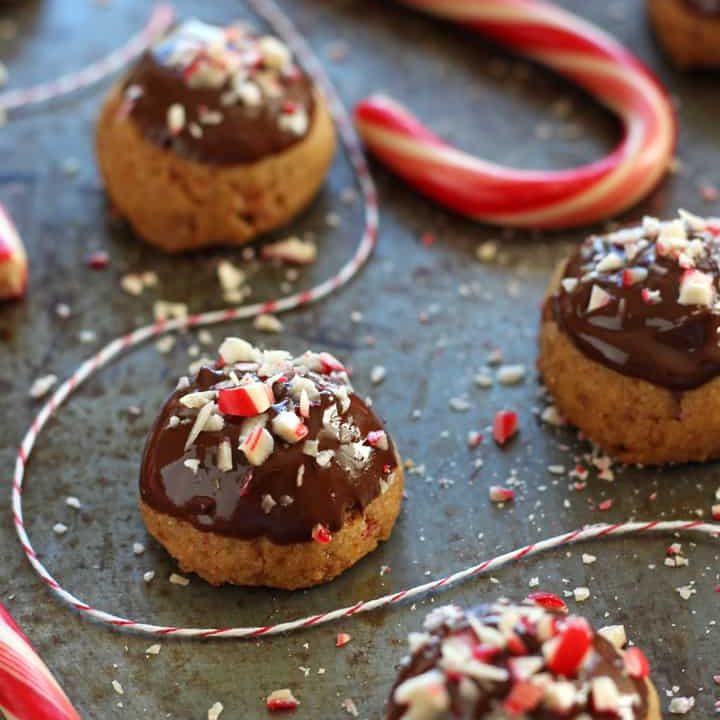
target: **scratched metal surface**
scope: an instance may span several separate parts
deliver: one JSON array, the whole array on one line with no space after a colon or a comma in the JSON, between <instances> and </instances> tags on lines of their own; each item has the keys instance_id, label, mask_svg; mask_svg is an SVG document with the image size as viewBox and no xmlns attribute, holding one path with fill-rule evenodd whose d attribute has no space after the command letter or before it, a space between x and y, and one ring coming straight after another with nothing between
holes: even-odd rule
<instances>
[{"instance_id":1,"label":"scratched metal surface","mask_svg":"<svg viewBox=\"0 0 720 720\"><path fill-rule=\"evenodd\" d=\"M411 585L513 547L590 522L631 518L684 518L709 509L720 480L717 464L656 471L623 470L613 484L592 477L585 492L571 492L568 479L549 476L548 464L573 465L574 434L541 427L532 411L541 405L533 371L538 304L550 269L580 232L547 237L513 236L459 219L421 199L376 166L383 211L379 250L359 278L324 304L284 316L286 331L280 338L261 337L245 322L212 330L216 342L227 331L299 351L307 346L327 348L353 364L358 391L372 395L405 457L425 466L425 474L409 475L407 505L390 542L330 586L298 593L208 587L195 578L185 589L166 582L174 563L147 537L135 508L137 465L145 432L174 377L187 367L192 336L182 337L167 357L148 345L115 362L80 390L57 419L50 422L29 465L25 505L30 535L54 575L91 604L136 618L178 625L264 624L320 611ZM298 634L255 642L163 642L159 657L144 656L151 640L102 628L65 609L48 594L22 556L12 530L8 506L10 468L16 446L36 407L26 394L31 380L50 371L64 377L99 344L149 319L154 298L188 302L192 310L213 309L222 303L213 271L218 258L238 259L231 250L170 259L137 242L123 225L110 221L93 160L91 131L105 85L21 114L0 130L0 194L20 226L31 256L32 276L26 301L0 308L0 457L5 477L0 504L0 598L10 608L86 718L202 718L215 700L224 703L226 718L265 717L264 699L274 688L291 687L302 702L296 718L343 718L342 700L352 697L362 718L378 718L408 631L417 626L431 602L474 602L502 594L523 597L535 576L543 588L558 592L587 584L593 596L581 609L596 623L622 622L648 652L661 695L677 684L680 694L698 696L693 718L711 715L720 644L717 626L717 549L712 543L685 544L691 566L675 570L662 567L667 538L617 541L582 548L599 557L591 567L581 564L581 549L554 552L423 601ZM612 118L556 77L510 58L481 40L399 8L390 2L284 0L283 4L321 55L349 104L380 88L406 101L444 135L493 159L517 165L558 167L592 159L611 146L617 129ZM679 151L683 171L668 180L646 205L628 214L671 213L677 205L708 213L720 209L699 199L698 185L719 182L717 164L720 130L712 114L720 101L716 75L682 76L670 68L653 42L639 1L602 3L567 2L624 40L662 76L678 101L682 123ZM124 41L145 20L147 2L48 2L3 3L0 18L19 22L17 38L0 40L0 54L17 88L81 66ZM323 256L298 282L307 287L339 266L358 238L360 209L340 202L351 176L345 159L338 158L322 197L292 228L317 232ZM472 452L465 446L468 429L485 429L497 409L508 406L521 413L521 436L504 452L487 443ZM530 368L524 385L480 390L471 380L493 347ZM124 272L157 271L160 287L134 299L118 288ZM513 473L520 483L518 501L502 510L489 505L487 487ZM277 295L281 274L250 269L257 298ZM500 238L505 262L483 265L473 258L478 242ZM203 18L223 22L243 11L231 0L204 3ZM112 263L104 272L89 271L83 262L90 249L107 249ZM572 100L571 127L551 110L563 98ZM387 380L376 389L368 379L375 364L387 366ZM469 399L468 412L452 412L447 403L459 395ZM340 651L333 646L337 631L351 632L354 640ZM698 593L685 602L674 589L692 581ZM58 302L72 306L72 317L60 321L53 311ZM327 228L324 219L331 210L342 216L339 228ZM591 505L611 497L612 510L599 514ZM82 500L80 513L64 505L68 494ZM95 330L95 342L79 343L78 332ZM50 530L60 520L70 527L62 538ZM145 555L134 557L133 542L147 543ZM141 575L154 568L157 578L147 586ZM426 247L418 238L432 232L436 242ZM180 9L190 14L197 3L181 0ZM114 678L125 688L121 698L110 685ZM363 313L362 323L350 323L352 311ZM126 411L136 404L143 412L136 418Z\"/></svg>"}]
</instances>

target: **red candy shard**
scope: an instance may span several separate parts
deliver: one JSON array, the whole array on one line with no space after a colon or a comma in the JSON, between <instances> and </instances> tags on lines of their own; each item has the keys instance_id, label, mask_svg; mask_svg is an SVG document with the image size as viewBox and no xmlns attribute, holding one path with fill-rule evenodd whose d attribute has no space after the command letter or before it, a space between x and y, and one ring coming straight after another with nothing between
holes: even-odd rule
<instances>
[{"instance_id":1,"label":"red candy shard","mask_svg":"<svg viewBox=\"0 0 720 720\"><path fill-rule=\"evenodd\" d=\"M322 524L318 523L313 527L312 532L312 539L320 544L328 544L332 541L332 536L328 528Z\"/></svg>"},{"instance_id":2,"label":"red candy shard","mask_svg":"<svg viewBox=\"0 0 720 720\"><path fill-rule=\"evenodd\" d=\"M299 705L299 701L297 700L289 689L285 689L275 691L266 699L266 707L270 712L291 711L296 709Z\"/></svg>"},{"instance_id":3,"label":"red candy shard","mask_svg":"<svg viewBox=\"0 0 720 720\"><path fill-rule=\"evenodd\" d=\"M636 647L630 647L625 651L624 658L624 663L626 671L632 678L639 679L643 679L649 677L650 673L650 667L648 659L640 648Z\"/></svg>"},{"instance_id":4,"label":"red candy shard","mask_svg":"<svg viewBox=\"0 0 720 720\"><path fill-rule=\"evenodd\" d=\"M104 269L109 265L110 259L109 255L103 251L97 251L92 253L88 256L86 261L89 268L97 270Z\"/></svg>"},{"instance_id":5,"label":"red candy shard","mask_svg":"<svg viewBox=\"0 0 720 720\"><path fill-rule=\"evenodd\" d=\"M475 645L472 649L472 654L475 659L486 663L493 659L500 651L500 648L494 645L483 643Z\"/></svg>"},{"instance_id":6,"label":"red candy shard","mask_svg":"<svg viewBox=\"0 0 720 720\"><path fill-rule=\"evenodd\" d=\"M321 352L319 355L319 361L321 365L322 373L329 374L336 371L341 372L345 371L345 367L339 360L329 353L325 352Z\"/></svg>"},{"instance_id":7,"label":"red candy shard","mask_svg":"<svg viewBox=\"0 0 720 720\"><path fill-rule=\"evenodd\" d=\"M218 406L221 414L242 417L253 417L266 411L274 401L272 390L269 385L261 382L254 382L240 387L220 389L218 395Z\"/></svg>"},{"instance_id":8,"label":"red candy shard","mask_svg":"<svg viewBox=\"0 0 720 720\"><path fill-rule=\"evenodd\" d=\"M511 715L522 715L538 707L544 696L544 691L539 686L527 681L519 681L514 684L509 694L503 704L503 709Z\"/></svg>"},{"instance_id":9,"label":"red candy shard","mask_svg":"<svg viewBox=\"0 0 720 720\"><path fill-rule=\"evenodd\" d=\"M587 652L592 644L592 634L588 624L583 618L569 618L565 624L558 637L557 645L547 663L548 667L553 673L566 677L571 677L575 676Z\"/></svg>"},{"instance_id":10,"label":"red candy shard","mask_svg":"<svg viewBox=\"0 0 720 720\"><path fill-rule=\"evenodd\" d=\"M514 500L515 496L514 490L496 485L494 485L489 488L489 495L491 502L498 503L506 502Z\"/></svg>"},{"instance_id":11,"label":"red candy shard","mask_svg":"<svg viewBox=\"0 0 720 720\"><path fill-rule=\"evenodd\" d=\"M568 607L564 601L558 596L552 593L543 591L537 591L528 595L528 599L547 610L554 610L562 612L564 614L568 614Z\"/></svg>"},{"instance_id":12,"label":"red candy shard","mask_svg":"<svg viewBox=\"0 0 720 720\"><path fill-rule=\"evenodd\" d=\"M507 639L506 643L508 651L515 656L523 656L528 654L528 650L522 639L516 634L512 634Z\"/></svg>"},{"instance_id":13,"label":"red candy shard","mask_svg":"<svg viewBox=\"0 0 720 720\"><path fill-rule=\"evenodd\" d=\"M336 637L336 641L335 645L339 648L344 646L348 644L352 640L352 636L347 633L338 633Z\"/></svg>"},{"instance_id":14,"label":"red candy shard","mask_svg":"<svg viewBox=\"0 0 720 720\"><path fill-rule=\"evenodd\" d=\"M502 446L516 434L518 427L518 417L516 412L507 410L502 410L495 414L493 425L493 437L497 444Z\"/></svg>"},{"instance_id":15,"label":"red candy shard","mask_svg":"<svg viewBox=\"0 0 720 720\"><path fill-rule=\"evenodd\" d=\"M613 500L612 499L608 499L603 501L598 504L598 509L602 511L606 511L612 508L613 504Z\"/></svg>"}]
</instances>

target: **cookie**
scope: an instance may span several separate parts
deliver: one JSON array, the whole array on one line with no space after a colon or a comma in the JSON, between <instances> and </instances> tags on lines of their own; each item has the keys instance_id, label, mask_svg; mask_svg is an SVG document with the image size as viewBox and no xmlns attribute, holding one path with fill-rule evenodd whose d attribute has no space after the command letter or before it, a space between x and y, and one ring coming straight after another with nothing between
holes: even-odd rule
<instances>
[{"instance_id":1,"label":"cookie","mask_svg":"<svg viewBox=\"0 0 720 720\"><path fill-rule=\"evenodd\" d=\"M683 68L720 67L720 0L648 0L647 4L649 16L659 41L675 63Z\"/></svg>"},{"instance_id":2,"label":"cookie","mask_svg":"<svg viewBox=\"0 0 720 720\"><path fill-rule=\"evenodd\" d=\"M389 538L402 503L404 477L395 447L376 414L352 389L343 366L329 353L306 353L296 359L284 351L261 351L239 338L227 338L220 348L221 359L215 367L203 367L193 379L183 378L161 410L149 434L144 451L140 477L140 509L148 531L176 558L184 571L196 573L215 586L226 583L294 589L315 585L333 579Z\"/></svg>"},{"instance_id":3,"label":"cookie","mask_svg":"<svg viewBox=\"0 0 720 720\"><path fill-rule=\"evenodd\" d=\"M0 204L0 300L14 300L23 296L26 290L28 274L28 264L27 257L23 243L12 221L4 208Z\"/></svg>"},{"instance_id":4,"label":"cookie","mask_svg":"<svg viewBox=\"0 0 720 720\"><path fill-rule=\"evenodd\" d=\"M503 600L468 611L452 606L436 609L427 618L422 632L411 633L409 637L409 655L404 659L387 704L385 720L501 720L505 718L534 718L546 720L612 718L620 720L660 720L659 699L650 678L647 660L637 647L624 652L582 618L567 615L561 600L555 598L558 609L547 609L531 601L515 604Z\"/></svg>"},{"instance_id":5,"label":"cookie","mask_svg":"<svg viewBox=\"0 0 720 720\"><path fill-rule=\"evenodd\" d=\"M112 89L101 110L96 131L97 158L108 196L140 237L168 252L181 252L213 245L239 245L288 222L312 200L326 177L335 151L335 133L326 100L310 78L296 65L289 49L273 36L259 36L240 24L225 29L191 20L179 26L170 36L146 53L120 84Z\"/></svg>"},{"instance_id":6,"label":"cookie","mask_svg":"<svg viewBox=\"0 0 720 720\"><path fill-rule=\"evenodd\" d=\"M706 460L720 456L720 365L718 284L720 252L720 224L682 212L680 219L663 223L647 217L641 225L604 236L592 236L576 249L551 283L542 314L538 367L548 389L562 415L608 453L622 462L650 464Z\"/></svg>"}]
</instances>

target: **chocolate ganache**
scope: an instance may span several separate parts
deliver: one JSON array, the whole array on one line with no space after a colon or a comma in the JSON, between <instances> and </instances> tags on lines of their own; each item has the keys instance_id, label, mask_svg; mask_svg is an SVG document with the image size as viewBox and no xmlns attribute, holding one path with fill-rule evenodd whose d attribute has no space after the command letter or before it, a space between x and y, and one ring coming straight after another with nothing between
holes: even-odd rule
<instances>
[{"instance_id":1,"label":"chocolate ganache","mask_svg":"<svg viewBox=\"0 0 720 720\"><path fill-rule=\"evenodd\" d=\"M241 339L228 338L219 350L225 364L220 367L203 367L192 382L185 378L166 402L148 435L141 467L140 486L141 500L157 511L191 522L197 529L245 539L264 536L279 544L309 541L319 532L341 530L347 513L360 511L385 490L397 465L395 450L378 417L352 390L342 365L328 353L307 353L297 359L282 351L259 351Z\"/></svg>"},{"instance_id":2,"label":"chocolate ganache","mask_svg":"<svg viewBox=\"0 0 720 720\"><path fill-rule=\"evenodd\" d=\"M682 0L683 3L692 11L700 15L711 17L720 16L720 0Z\"/></svg>"},{"instance_id":3,"label":"chocolate ganache","mask_svg":"<svg viewBox=\"0 0 720 720\"><path fill-rule=\"evenodd\" d=\"M593 359L623 374L640 378L673 391L691 390L716 377L720 371L720 307L718 303L718 285L720 250L720 226L683 212L681 219L665 223L647 217L642 226L586 240L568 259L559 288L546 302L544 318L554 319L580 350Z\"/></svg>"},{"instance_id":4,"label":"chocolate ganache","mask_svg":"<svg viewBox=\"0 0 720 720\"><path fill-rule=\"evenodd\" d=\"M314 111L313 83L295 64L288 48L273 36L257 36L242 25L221 28L194 21L184 22L166 38L145 54L131 71L123 86L124 100L119 113L132 119L146 139L191 161L224 166L252 163L290 148L308 134Z\"/></svg>"},{"instance_id":5,"label":"chocolate ganache","mask_svg":"<svg viewBox=\"0 0 720 720\"><path fill-rule=\"evenodd\" d=\"M429 720L481 720L485 718L520 717L536 720L573 720L577 718L617 718L621 720L646 720L648 708L648 688L644 677L631 677L618 650L581 618L564 616L561 612L548 610L528 602L518 605L501 601L466 612L455 606L436 609L427 617L423 632L409 635L410 655L403 662L399 676L391 691L386 720L407 720L414 717Z\"/></svg>"}]
</instances>

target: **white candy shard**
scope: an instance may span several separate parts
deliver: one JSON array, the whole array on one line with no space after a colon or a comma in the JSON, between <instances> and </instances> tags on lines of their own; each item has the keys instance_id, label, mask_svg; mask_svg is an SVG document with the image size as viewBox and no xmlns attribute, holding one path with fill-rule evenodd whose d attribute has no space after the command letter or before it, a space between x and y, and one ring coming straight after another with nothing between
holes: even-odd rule
<instances>
[{"instance_id":1,"label":"white candy shard","mask_svg":"<svg viewBox=\"0 0 720 720\"><path fill-rule=\"evenodd\" d=\"M545 689L545 704L548 709L561 713L565 713L569 711L575 703L576 689L573 683L565 681L550 682Z\"/></svg>"},{"instance_id":2,"label":"white candy shard","mask_svg":"<svg viewBox=\"0 0 720 720\"><path fill-rule=\"evenodd\" d=\"M656 244L657 253L662 256L681 251L686 247L688 240L685 224L682 220L674 220L674 221L661 224L659 235Z\"/></svg>"},{"instance_id":3,"label":"white candy shard","mask_svg":"<svg viewBox=\"0 0 720 720\"><path fill-rule=\"evenodd\" d=\"M267 413L257 415L243 419L240 430L240 435L241 439L248 436L259 427L265 427L267 423L268 417Z\"/></svg>"},{"instance_id":4,"label":"white candy shard","mask_svg":"<svg viewBox=\"0 0 720 720\"><path fill-rule=\"evenodd\" d=\"M440 670L434 669L419 675L410 678L399 685L396 689L393 696L395 703L408 706L404 718L408 720L426 720L440 715L448 710L450 706L450 698L448 693L444 674Z\"/></svg>"},{"instance_id":5,"label":"white candy shard","mask_svg":"<svg viewBox=\"0 0 720 720\"><path fill-rule=\"evenodd\" d=\"M706 229L707 223L705 219L683 209L679 209L678 213L681 219L686 222L692 231L697 232L701 232Z\"/></svg>"},{"instance_id":6,"label":"white candy shard","mask_svg":"<svg viewBox=\"0 0 720 720\"><path fill-rule=\"evenodd\" d=\"M171 134L176 135L180 133L184 129L186 122L186 114L185 109L182 105L175 103L168 108L167 115L167 127Z\"/></svg>"},{"instance_id":7,"label":"white candy shard","mask_svg":"<svg viewBox=\"0 0 720 720\"><path fill-rule=\"evenodd\" d=\"M56 375L52 374L47 374L49 375L41 376L34 380L30 388L29 393L30 397L34 399L39 399L45 396L57 382L58 379Z\"/></svg>"},{"instance_id":8,"label":"white candy shard","mask_svg":"<svg viewBox=\"0 0 720 720\"><path fill-rule=\"evenodd\" d=\"M300 401L303 392L305 392L309 400L312 401L319 399L320 393L314 382L309 378L303 377L299 375L294 375L289 384L288 389L292 398L296 401Z\"/></svg>"},{"instance_id":9,"label":"white candy shard","mask_svg":"<svg viewBox=\"0 0 720 720\"><path fill-rule=\"evenodd\" d=\"M282 411L272 419L272 429L275 434L287 442L293 444L305 438L308 433L308 428L294 412L286 411Z\"/></svg>"},{"instance_id":10,"label":"white candy shard","mask_svg":"<svg viewBox=\"0 0 720 720\"><path fill-rule=\"evenodd\" d=\"M290 64L292 57L290 51L287 46L278 39L272 36L264 36L258 40L258 49L262 56L265 65L272 69L281 70L285 69Z\"/></svg>"},{"instance_id":11,"label":"white candy shard","mask_svg":"<svg viewBox=\"0 0 720 720\"><path fill-rule=\"evenodd\" d=\"M186 441L185 450L189 449L195 441L199 435L205 428L206 423L216 408L215 402L209 402L200 409Z\"/></svg>"},{"instance_id":12,"label":"white candy shard","mask_svg":"<svg viewBox=\"0 0 720 720\"><path fill-rule=\"evenodd\" d=\"M612 272L619 269L623 266L623 261L620 255L614 252L610 252L602 258L597 264L595 268L596 272L605 273Z\"/></svg>"},{"instance_id":13,"label":"white candy shard","mask_svg":"<svg viewBox=\"0 0 720 720\"><path fill-rule=\"evenodd\" d=\"M675 697L670 701L668 709L671 714L679 714L683 715L689 713L693 708L695 704L695 697L680 697Z\"/></svg>"},{"instance_id":14,"label":"white candy shard","mask_svg":"<svg viewBox=\"0 0 720 720\"><path fill-rule=\"evenodd\" d=\"M335 454L333 450L323 450L318 452L315 459L319 467L324 468L329 466Z\"/></svg>"},{"instance_id":15,"label":"white candy shard","mask_svg":"<svg viewBox=\"0 0 720 720\"><path fill-rule=\"evenodd\" d=\"M245 455L249 463L255 466L262 465L272 453L274 449L274 441L272 435L263 427L258 427L246 437L240 445L240 449Z\"/></svg>"},{"instance_id":16,"label":"white candy shard","mask_svg":"<svg viewBox=\"0 0 720 720\"><path fill-rule=\"evenodd\" d=\"M250 343L240 338L234 337L229 337L224 340L219 349L219 353L223 360L227 364L232 364L240 362L257 362L259 358L259 351Z\"/></svg>"},{"instance_id":17,"label":"white candy shard","mask_svg":"<svg viewBox=\"0 0 720 720\"><path fill-rule=\"evenodd\" d=\"M586 312L589 313L606 306L611 301L612 297L598 285L593 285Z\"/></svg>"},{"instance_id":18,"label":"white candy shard","mask_svg":"<svg viewBox=\"0 0 720 720\"><path fill-rule=\"evenodd\" d=\"M618 650L622 650L627 644L627 635L624 625L608 625L598 630L598 635L602 635L606 640Z\"/></svg>"},{"instance_id":19,"label":"white candy shard","mask_svg":"<svg viewBox=\"0 0 720 720\"><path fill-rule=\"evenodd\" d=\"M234 89L242 104L248 107L257 107L261 105L263 98L261 89L257 84L251 81L240 78Z\"/></svg>"},{"instance_id":20,"label":"white candy shard","mask_svg":"<svg viewBox=\"0 0 720 720\"><path fill-rule=\"evenodd\" d=\"M576 278L563 278L561 283L565 291L569 293L573 292L579 283L579 280Z\"/></svg>"},{"instance_id":21,"label":"white candy shard","mask_svg":"<svg viewBox=\"0 0 720 720\"><path fill-rule=\"evenodd\" d=\"M229 440L225 439L218 445L217 462L218 469L222 472L227 472L233 469L232 448Z\"/></svg>"},{"instance_id":22,"label":"white candy shard","mask_svg":"<svg viewBox=\"0 0 720 720\"><path fill-rule=\"evenodd\" d=\"M296 236L292 236L283 240L263 246L261 253L264 258L273 259L278 259L290 263L301 265L311 264L316 260L317 254L317 246L312 242L307 242L302 240Z\"/></svg>"},{"instance_id":23,"label":"white candy shard","mask_svg":"<svg viewBox=\"0 0 720 720\"><path fill-rule=\"evenodd\" d=\"M513 365L504 365L499 368L497 372L497 378L501 385L515 385L520 383L524 380L526 372L524 364L515 364Z\"/></svg>"},{"instance_id":24,"label":"white candy shard","mask_svg":"<svg viewBox=\"0 0 720 720\"><path fill-rule=\"evenodd\" d=\"M272 510L277 504L273 497L269 494L264 494L261 499L261 508L265 514L269 514Z\"/></svg>"},{"instance_id":25,"label":"white candy shard","mask_svg":"<svg viewBox=\"0 0 720 720\"><path fill-rule=\"evenodd\" d=\"M307 392L304 388L300 393L299 406L301 417L308 418L310 413L310 402L309 397Z\"/></svg>"},{"instance_id":26,"label":"white candy shard","mask_svg":"<svg viewBox=\"0 0 720 720\"><path fill-rule=\"evenodd\" d=\"M261 314L256 317L253 323L253 327L261 332L272 333L279 333L283 331L284 327L281 321L275 315L264 313L266 314Z\"/></svg>"},{"instance_id":27,"label":"white candy shard","mask_svg":"<svg viewBox=\"0 0 720 720\"><path fill-rule=\"evenodd\" d=\"M291 113L285 113L279 116L278 121L279 128L296 136L302 136L307 132L309 125L309 118L307 113L304 108L297 108Z\"/></svg>"},{"instance_id":28,"label":"white candy shard","mask_svg":"<svg viewBox=\"0 0 720 720\"><path fill-rule=\"evenodd\" d=\"M591 689L594 709L602 713L608 713L612 715L616 715L620 707L620 695L616 684L611 677L597 677L592 680Z\"/></svg>"},{"instance_id":29,"label":"white candy shard","mask_svg":"<svg viewBox=\"0 0 720 720\"><path fill-rule=\"evenodd\" d=\"M707 307L712 306L714 299L713 277L710 275L694 269L685 271L681 279L678 303L682 305L695 305Z\"/></svg>"},{"instance_id":30,"label":"white candy shard","mask_svg":"<svg viewBox=\"0 0 720 720\"><path fill-rule=\"evenodd\" d=\"M584 602L589 599L591 594L589 588L585 587L578 587L574 589L573 593L575 601L579 603Z\"/></svg>"},{"instance_id":31,"label":"white candy shard","mask_svg":"<svg viewBox=\"0 0 720 720\"><path fill-rule=\"evenodd\" d=\"M198 409L204 407L208 402L212 401L216 398L217 393L214 389L209 391L199 391L190 393L183 396L179 399L180 404L187 408Z\"/></svg>"},{"instance_id":32,"label":"white candy shard","mask_svg":"<svg viewBox=\"0 0 720 720\"><path fill-rule=\"evenodd\" d=\"M189 469L195 476L196 475L200 466L200 460L196 458L188 458L183 461L183 465Z\"/></svg>"}]
</instances>

